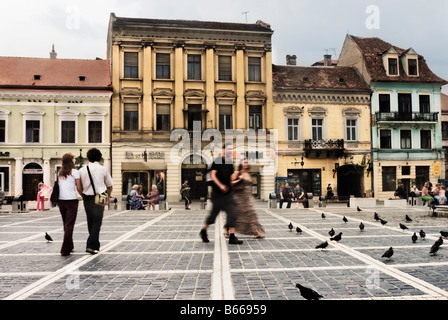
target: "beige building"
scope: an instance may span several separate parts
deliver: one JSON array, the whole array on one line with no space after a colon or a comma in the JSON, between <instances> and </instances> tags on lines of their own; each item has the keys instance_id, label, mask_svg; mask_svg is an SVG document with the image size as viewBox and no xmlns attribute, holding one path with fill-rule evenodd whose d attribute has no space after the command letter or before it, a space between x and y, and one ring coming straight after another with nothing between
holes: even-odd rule
<instances>
[{"instance_id":1,"label":"beige building","mask_svg":"<svg viewBox=\"0 0 448 320\"><path fill-rule=\"evenodd\" d=\"M322 66L307 67L291 65L273 67L274 102L274 122L278 127L278 159L277 186L283 185L287 180L292 188L298 183L309 193L318 196L327 194L327 187L330 183L334 193L338 197L348 197L353 194L357 197L371 196L371 176L369 167L371 146L370 113L370 88L353 67L335 67L330 58L326 56L329 61Z\"/></svg>"},{"instance_id":2,"label":"beige building","mask_svg":"<svg viewBox=\"0 0 448 320\"><path fill-rule=\"evenodd\" d=\"M112 102L112 172L115 185L113 189L127 195L133 183L141 183L146 191L150 185L156 184L161 194L165 194L168 201L180 201L179 192L183 179L189 179L193 198L205 197L207 190L204 175L206 168L216 154L205 148L211 141L203 136L206 131L214 129L222 133L227 129L255 130L269 133L274 124L272 89L271 37L273 32L268 24L260 21L254 24L124 18L118 17L111 13L108 35L108 57L111 63L113 91ZM274 170L267 170L260 153L255 153L258 157L251 170L257 184L253 194L265 200L274 187ZM173 147L178 145L180 137L191 138L188 152L173 156ZM194 145L193 128L199 129L199 144ZM239 149L238 156L244 156L248 148Z\"/></svg>"},{"instance_id":3,"label":"beige building","mask_svg":"<svg viewBox=\"0 0 448 320\"><path fill-rule=\"evenodd\" d=\"M107 60L57 59L54 50L50 54L51 58L5 57L0 57L0 186L7 196L23 196L24 200L36 200L38 183L42 181L47 185L53 185L58 170L61 165L61 156L69 151L76 156L78 167L87 161L86 156L87 150L94 147L102 151L105 166L110 169L111 164L110 149L110 100L112 93L109 64Z\"/></svg>"}]
</instances>

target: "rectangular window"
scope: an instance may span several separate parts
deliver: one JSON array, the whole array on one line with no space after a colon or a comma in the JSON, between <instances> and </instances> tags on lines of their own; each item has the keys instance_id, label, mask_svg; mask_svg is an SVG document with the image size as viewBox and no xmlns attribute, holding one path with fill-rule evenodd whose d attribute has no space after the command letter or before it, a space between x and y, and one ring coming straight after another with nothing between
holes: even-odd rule
<instances>
[{"instance_id":1,"label":"rectangular window","mask_svg":"<svg viewBox=\"0 0 448 320\"><path fill-rule=\"evenodd\" d=\"M139 69L138 58L138 52L125 52L124 55L124 77L127 78L138 78L139 74L138 69Z\"/></svg>"},{"instance_id":2,"label":"rectangular window","mask_svg":"<svg viewBox=\"0 0 448 320\"><path fill-rule=\"evenodd\" d=\"M230 81L232 80L232 65L231 60L232 62L232 57L230 56L219 56L218 59L218 78L219 80Z\"/></svg>"},{"instance_id":3,"label":"rectangular window","mask_svg":"<svg viewBox=\"0 0 448 320\"><path fill-rule=\"evenodd\" d=\"M429 166L416 166L415 169L415 173L416 185L420 191L423 187L425 182L428 181L429 181Z\"/></svg>"},{"instance_id":4,"label":"rectangular window","mask_svg":"<svg viewBox=\"0 0 448 320\"><path fill-rule=\"evenodd\" d=\"M223 105L219 106L219 129L220 131L224 131L226 129L233 129L232 116L232 106L230 105Z\"/></svg>"},{"instance_id":5,"label":"rectangular window","mask_svg":"<svg viewBox=\"0 0 448 320\"><path fill-rule=\"evenodd\" d=\"M201 80L201 55L191 54L190 53L187 57L187 74L188 80Z\"/></svg>"},{"instance_id":6,"label":"rectangular window","mask_svg":"<svg viewBox=\"0 0 448 320\"><path fill-rule=\"evenodd\" d=\"M408 59L408 74L411 75L417 75L417 59Z\"/></svg>"},{"instance_id":7,"label":"rectangular window","mask_svg":"<svg viewBox=\"0 0 448 320\"><path fill-rule=\"evenodd\" d=\"M75 121L61 121L61 143L75 143Z\"/></svg>"},{"instance_id":8,"label":"rectangular window","mask_svg":"<svg viewBox=\"0 0 448 320\"><path fill-rule=\"evenodd\" d=\"M91 143L102 143L102 121L89 121L88 126L88 142Z\"/></svg>"},{"instance_id":9,"label":"rectangular window","mask_svg":"<svg viewBox=\"0 0 448 320\"><path fill-rule=\"evenodd\" d=\"M170 131L170 105L168 104L157 104L156 109L156 130L159 131Z\"/></svg>"},{"instance_id":10,"label":"rectangular window","mask_svg":"<svg viewBox=\"0 0 448 320\"><path fill-rule=\"evenodd\" d=\"M431 149L431 130L421 130L420 133L421 150L422 149Z\"/></svg>"},{"instance_id":11,"label":"rectangular window","mask_svg":"<svg viewBox=\"0 0 448 320\"><path fill-rule=\"evenodd\" d=\"M312 119L312 139L315 140L322 140L323 138L323 119Z\"/></svg>"},{"instance_id":12,"label":"rectangular window","mask_svg":"<svg viewBox=\"0 0 448 320\"><path fill-rule=\"evenodd\" d=\"M400 133L400 145L401 149L411 149L411 130L401 130Z\"/></svg>"},{"instance_id":13,"label":"rectangular window","mask_svg":"<svg viewBox=\"0 0 448 320\"><path fill-rule=\"evenodd\" d=\"M396 189L396 167L392 166L385 166L383 167L382 168L382 191L395 191Z\"/></svg>"},{"instance_id":14,"label":"rectangular window","mask_svg":"<svg viewBox=\"0 0 448 320\"><path fill-rule=\"evenodd\" d=\"M444 139L448 139L448 122L442 122L442 138Z\"/></svg>"},{"instance_id":15,"label":"rectangular window","mask_svg":"<svg viewBox=\"0 0 448 320\"><path fill-rule=\"evenodd\" d=\"M400 120L405 121L411 121L412 119L412 101L411 94L398 94L398 109Z\"/></svg>"},{"instance_id":16,"label":"rectangular window","mask_svg":"<svg viewBox=\"0 0 448 320\"><path fill-rule=\"evenodd\" d=\"M6 120L0 120L0 143L5 142L6 142Z\"/></svg>"},{"instance_id":17,"label":"rectangular window","mask_svg":"<svg viewBox=\"0 0 448 320\"><path fill-rule=\"evenodd\" d=\"M260 106L249 106L249 128L256 130L262 128L262 107Z\"/></svg>"},{"instance_id":18,"label":"rectangular window","mask_svg":"<svg viewBox=\"0 0 448 320\"><path fill-rule=\"evenodd\" d=\"M27 120L26 123L26 142L29 143L39 143L40 129L40 121L38 120Z\"/></svg>"},{"instance_id":19,"label":"rectangular window","mask_svg":"<svg viewBox=\"0 0 448 320\"><path fill-rule=\"evenodd\" d=\"M389 130L380 130L380 148L383 149L391 149L391 131Z\"/></svg>"},{"instance_id":20,"label":"rectangular window","mask_svg":"<svg viewBox=\"0 0 448 320\"><path fill-rule=\"evenodd\" d=\"M402 175L410 175L410 168L412 167L408 166L403 166L401 167L402 169Z\"/></svg>"},{"instance_id":21,"label":"rectangular window","mask_svg":"<svg viewBox=\"0 0 448 320\"><path fill-rule=\"evenodd\" d=\"M347 119L346 122L346 127L347 141L357 141L356 131L357 127L357 120L355 119Z\"/></svg>"},{"instance_id":22,"label":"rectangular window","mask_svg":"<svg viewBox=\"0 0 448 320\"><path fill-rule=\"evenodd\" d=\"M387 113L390 112L390 94L379 94L379 112L383 112Z\"/></svg>"},{"instance_id":23,"label":"rectangular window","mask_svg":"<svg viewBox=\"0 0 448 320\"><path fill-rule=\"evenodd\" d=\"M288 119L288 140L291 141L298 141L299 139L299 119L295 118L292 118Z\"/></svg>"},{"instance_id":24,"label":"rectangular window","mask_svg":"<svg viewBox=\"0 0 448 320\"><path fill-rule=\"evenodd\" d=\"M390 58L388 59L389 75L398 75L398 59L394 58Z\"/></svg>"},{"instance_id":25,"label":"rectangular window","mask_svg":"<svg viewBox=\"0 0 448 320\"><path fill-rule=\"evenodd\" d=\"M261 58L259 57L249 57L248 60L248 80L251 81L255 81L260 82L261 80Z\"/></svg>"},{"instance_id":26,"label":"rectangular window","mask_svg":"<svg viewBox=\"0 0 448 320\"><path fill-rule=\"evenodd\" d=\"M159 79L170 79L170 54L168 53L156 53L156 78Z\"/></svg>"},{"instance_id":27,"label":"rectangular window","mask_svg":"<svg viewBox=\"0 0 448 320\"><path fill-rule=\"evenodd\" d=\"M202 113L201 111L202 107L199 103L198 105L188 105L188 130L193 131L195 122L200 122L200 127L202 131Z\"/></svg>"},{"instance_id":28,"label":"rectangular window","mask_svg":"<svg viewBox=\"0 0 448 320\"><path fill-rule=\"evenodd\" d=\"M428 95L419 95L419 109L420 113L430 113L430 96Z\"/></svg>"},{"instance_id":29,"label":"rectangular window","mask_svg":"<svg viewBox=\"0 0 448 320\"><path fill-rule=\"evenodd\" d=\"M124 130L127 131L137 131L138 129L138 104L136 103L125 103L124 106Z\"/></svg>"}]
</instances>

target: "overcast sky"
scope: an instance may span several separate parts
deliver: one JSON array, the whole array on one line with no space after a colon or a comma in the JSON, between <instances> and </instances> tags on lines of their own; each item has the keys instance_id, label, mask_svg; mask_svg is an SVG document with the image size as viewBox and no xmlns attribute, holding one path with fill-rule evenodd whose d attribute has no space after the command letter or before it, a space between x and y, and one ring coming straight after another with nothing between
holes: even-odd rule
<instances>
[{"instance_id":1,"label":"overcast sky","mask_svg":"<svg viewBox=\"0 0 448 320\"><path fill-rule=\"evenodd\" d=\"M448 80L448 1L443 0L247 0L47 0L1 0L0 5L0 56L48 57L53 42L59 58L74 58L93 59L97 57L106 58L106 44L107 28L111 11L120 17L199 20L228 22L255 23L258 19L269 23L274 31L273 39L273 64L285 64L287 54L297 55L299 65L310 65L314 62L322 59L327 52L337 59L347 33L358 36L371 37L379 37L395 45L406 49L412 47L418 53L424 56L430 67L438 76Z\"/></svg>"}]
</instances>

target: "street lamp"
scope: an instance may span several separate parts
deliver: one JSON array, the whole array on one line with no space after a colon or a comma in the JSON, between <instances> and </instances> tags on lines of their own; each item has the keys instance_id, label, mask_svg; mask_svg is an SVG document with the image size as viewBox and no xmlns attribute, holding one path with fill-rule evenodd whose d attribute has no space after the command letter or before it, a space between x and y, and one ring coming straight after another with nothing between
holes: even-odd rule
<instances>
[{"instance_id":1,"label":"street lamp","mask_svg":"<svg viewBox=\"0 0 448 320\"><path fill-rule=\"evenodd\" d=\"M80 149L80 154L79 156L75 158L75 163L78 168L78 170L81 168L84 162L84 158L82 156L82 149Z\"/></svg>"}]
</instances>

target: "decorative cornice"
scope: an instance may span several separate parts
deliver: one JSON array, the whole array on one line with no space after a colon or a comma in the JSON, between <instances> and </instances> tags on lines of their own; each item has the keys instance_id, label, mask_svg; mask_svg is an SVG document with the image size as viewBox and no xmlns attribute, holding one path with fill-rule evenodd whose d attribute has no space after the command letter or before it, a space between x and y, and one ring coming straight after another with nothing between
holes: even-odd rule
<instances>
[{"instance_id":1,"label":"decorative cornice","mask_svg":"<svg viewBox=\"0 0 448 320\"><path fill-rule=\"evenodd\" d=\"M289 102L310 103L333 104L356 105L363 104L370 105L370 95L357 95L341 94L319 93L309 93L287 92L275 92L274 95L274 102Z\"/></svg>"}]
</instances>

